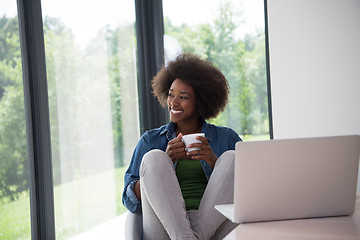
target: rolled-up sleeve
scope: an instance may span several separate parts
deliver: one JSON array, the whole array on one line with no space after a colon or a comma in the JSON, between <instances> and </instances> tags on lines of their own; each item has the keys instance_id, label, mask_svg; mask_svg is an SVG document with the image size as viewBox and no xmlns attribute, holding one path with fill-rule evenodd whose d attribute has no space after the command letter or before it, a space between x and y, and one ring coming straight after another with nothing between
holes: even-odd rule
<instances>
[{"instance_id":1,"label":"rolled-up sleeve","mask_svg":"<svg viewBox=\"0 0 360 240\"><path fill-rule=\"evenodd\" d=\"M129 198L132 203L137 204L140 202L135 194L133 190L135 185L137 181L136 180L131 182L130 183L126 189L126 194Z\"/></svg>"}]
</instances>

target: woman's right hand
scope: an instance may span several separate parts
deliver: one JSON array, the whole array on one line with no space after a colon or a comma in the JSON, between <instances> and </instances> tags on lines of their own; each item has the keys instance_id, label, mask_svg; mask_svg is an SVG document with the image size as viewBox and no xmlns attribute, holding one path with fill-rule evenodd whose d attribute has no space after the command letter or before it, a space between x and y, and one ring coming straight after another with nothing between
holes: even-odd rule
<instances>
[{"instance_id":1,"label":"woman's right hand","mask_svg":"<svg viewBox=\"0 0 360 240\"><path fill-rule=\"evenodd\" d=\"M173 163L176 163L181 157L181 159L188 158L186 155L186 151L185 144L182 142L181 137L182 139L182 134L180 133L177 137L168 142L168 144L166 150L166 154L171 158Z\"/></svg>"}]
</instances>

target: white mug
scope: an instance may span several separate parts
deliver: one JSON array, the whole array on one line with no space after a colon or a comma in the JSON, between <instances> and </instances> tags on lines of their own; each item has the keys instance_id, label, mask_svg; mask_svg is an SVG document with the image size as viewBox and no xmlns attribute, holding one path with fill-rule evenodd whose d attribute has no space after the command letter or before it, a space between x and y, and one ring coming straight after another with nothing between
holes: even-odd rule
<instances>
[{"instance_id":1,"label":"white mug","mask_svg":"<svg viewBox=\"0 0 360 240\"><path fill-rule=\"evenodd\" d=\"M184 142L186 149L188 152L196 150L200 150L200 148L196 147L191 148L187 148L188 145L194 143L199 143L203 142L195 138L198 136L202 136L203 137L206 135L203 133L194 133L196 134L192 134L184 135L182 137L182 141Z\"/></svg>"}]
</instances>

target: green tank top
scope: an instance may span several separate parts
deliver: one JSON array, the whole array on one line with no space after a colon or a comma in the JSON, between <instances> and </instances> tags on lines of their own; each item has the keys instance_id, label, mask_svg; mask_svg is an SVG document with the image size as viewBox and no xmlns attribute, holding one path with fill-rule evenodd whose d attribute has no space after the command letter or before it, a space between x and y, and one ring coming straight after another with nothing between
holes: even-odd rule
<instances>
[{"instance_id":1,"label":"green tank top","mask_svg":"<svg viewBox=\"0 0 360 240\"><path fill-rule=\"evenodd\" d=\"M201 199L206 187L208 181L204 173L201 165L200 160L179 160L176 166L176 175L178 179L184 200L185 200L186 210L197 210L199 206Z\"/></svg>"}]
</instances>

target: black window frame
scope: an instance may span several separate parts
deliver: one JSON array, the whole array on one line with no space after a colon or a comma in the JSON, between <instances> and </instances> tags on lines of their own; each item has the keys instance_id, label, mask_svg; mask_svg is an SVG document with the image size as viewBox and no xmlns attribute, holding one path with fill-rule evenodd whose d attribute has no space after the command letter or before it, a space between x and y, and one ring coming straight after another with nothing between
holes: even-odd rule
<instances>
[{"instance_id":1,"label":"black window frame","mask_svg":"<svg viewBox=\"0 0 360 240\"><path fill-rule=\"evenodd\" d=\"M23 75L26 126L27 136L27 148L29 168L30 209L31 213L31 233L32 239L46 240L47 239L55 239L55 227L52 170L50 128L48 99L46 69L46 65L44 41L43 26L40 0L34 0L30 1L24 0L17 0L18 9L19 29Z\"/></svg>"},{"instance_id":2,"label":"black window frame","mask_svg":"<svg viewBox=\"0 0 360 240\"><path fill-rule=\"evenodd\" d=\"M140 130L142 135L146 131L160 126L167 123L169 120L169 112L161 106L153 95L151 89L151 80L160 69L164 63L164 43L163 38L164 32L163 15L162 0L135 0L136 22L137 45L138 79L140 123Z\"/></svg>"}]
</instances>

